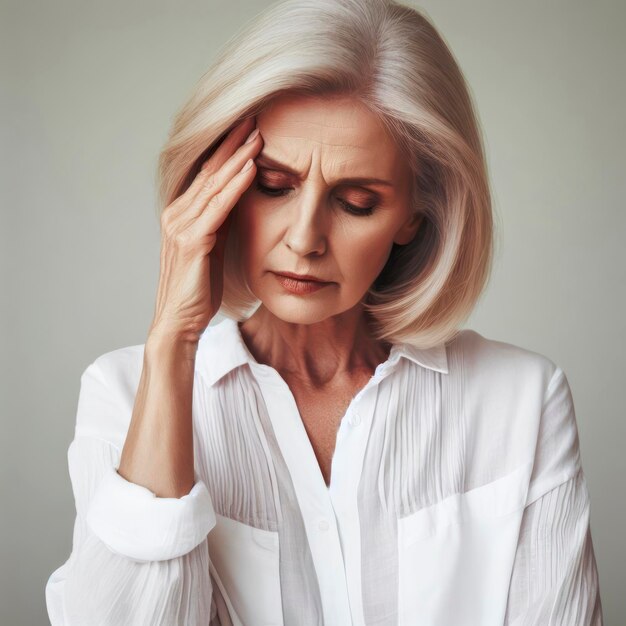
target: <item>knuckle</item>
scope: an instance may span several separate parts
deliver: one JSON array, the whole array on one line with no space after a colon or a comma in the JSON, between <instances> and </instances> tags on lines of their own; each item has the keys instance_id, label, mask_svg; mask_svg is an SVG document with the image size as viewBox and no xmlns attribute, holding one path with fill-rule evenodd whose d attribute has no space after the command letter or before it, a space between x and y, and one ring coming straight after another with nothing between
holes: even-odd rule
<instances>
[{"instance_id":1,"label":"knuckle","mask_svg":"<svg viewBox=\"0 0 626 626\"><path fill-rule=\"evenodd\" d=\"M185 230L179 232L174 235L174 240L177 246L181 248L188 247L192 241L192 236L190 232Z\"/></svg>"},{"instance_id":2,"label":"knuckle","mask_svg":"<svg viewBox=\"0 0 626 626\"><path fill-rule=\"evenodd\" d=\"M171 212L168 207L162 211L162 212L160 216L160 222L162 229L166 229L168 228L170 223L171 223Z\"/></svg>"},{"instance_id":3,"label":"knuckle","mask_svg":"<svg viewBox=\"0 0 626 626\"><path fill-rule=\"evenodd\" d=\"M214 189L217 183L217 178L215 174L216 173L211 173L207 178L203 186L204 190L209 190Z\"/></svg>"},{"instance_id":4,"label":"knuckle","mask_svg":"<svg viewBox=\"0 0 626 626\"><path fill-rule=\"evenodd\" d=\"M213 195L210 199L207 206L211 208L216 208L220 206L221 206L222 201L222 197L220 193L216 193L218 194Z\"/></svg>"}]
</instances>

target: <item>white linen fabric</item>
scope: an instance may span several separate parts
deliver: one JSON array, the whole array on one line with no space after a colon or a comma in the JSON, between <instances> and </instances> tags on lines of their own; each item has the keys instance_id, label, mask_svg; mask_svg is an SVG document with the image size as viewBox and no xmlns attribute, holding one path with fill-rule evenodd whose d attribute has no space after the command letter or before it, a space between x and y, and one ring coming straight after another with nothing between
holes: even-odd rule
<instances>
[{"instance_id":1,"label":"white linen fabric","mask_svg":"<svg viewBox=\"0 0 626 626\"><path fill-rule=\"evenodd\" d=\"M74 438L68 448L69 471L76 507L72 552L66 562L51 574L44 593L52 626L105 625L252 626L256 625L593 626L602 625L602 611L590 523L590 499L582 468L574 405L565 372L544 355L464 329L450 342L425 350L399 342L351 402L338 428L329 487L325 482L290 389L275 368L257 362L248 349L236 321L228 318L209 326L199 341L193 391L195 483L189 494L179 498L163 498L117 474L142 368L144 344L126 347L100 355L82 374Z\"/></svg>"}]
</instances>

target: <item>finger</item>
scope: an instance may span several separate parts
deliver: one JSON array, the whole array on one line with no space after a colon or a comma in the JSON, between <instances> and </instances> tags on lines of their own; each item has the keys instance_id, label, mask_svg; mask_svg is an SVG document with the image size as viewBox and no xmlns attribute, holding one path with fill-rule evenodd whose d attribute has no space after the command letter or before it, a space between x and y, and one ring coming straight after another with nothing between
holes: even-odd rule
<instances>
[{"instance_id":1,"label":"finger","mask_svg":"<svg viewBox=\"0 0 626 626\"><path fill-rule=\"evenodd\" d=\"M200 215L188 227L191 241L210 234L215 234L222 225L241 196L250 184L256 174L256 165L252 159L251 165L248 169L242 168L224 187L219 193L213 195Z\"/></svg>"},{"instance_id":2,"label":"finger","mask_svg":"<svg viewBox=\"0 0 626 626\"><path fill-rule=\"evenodd\" d=\"M204 161L201 168L192 183L186 191L184 195L191 199L195 196L198 190L202 187L204 182L210 174L219 170L227 160L244 141L256 124L256 117L245 119L227 133L227 135L212 155Z\"/></svg>"},{"instance_id":3,"label":"finger","mask_svg":"<svg viewBox=\"0 0 626 626\"><path fill-rule=\"evenodd\" d=\"M198 175L194 181L203 176L219 170L245 140L256 125L256 117L248 117L231 129L212 155L204 161Z\"/></svg>"},{"instance_id":4,"label":"finger","mask_svg":"<svg viewBox=\"0 0 626 626\"><path fill-rule=\"evenodd\" d=\"M256 115L245 119L231 130L220 144L212 156L203 163L203 169L210 168L214 168L216 172L245 140L256 125Z\"/></svg>"},{"instance_id":5,"label":"finger","mask_svg":"<svg viewBox=\"0 0 626 626\"><path fill-rule=\"evenodd\" d=\"M220 170L211 175L205 182L204 186L200 188L193 199L187 212L190 219L195 219L201 214L212 197L222 192L239 173L249 158L256 156L262 144L259 140L260 134L258 134L254 140L239 147L235 153L224 164Z\"/></svg>"}]
</instances>

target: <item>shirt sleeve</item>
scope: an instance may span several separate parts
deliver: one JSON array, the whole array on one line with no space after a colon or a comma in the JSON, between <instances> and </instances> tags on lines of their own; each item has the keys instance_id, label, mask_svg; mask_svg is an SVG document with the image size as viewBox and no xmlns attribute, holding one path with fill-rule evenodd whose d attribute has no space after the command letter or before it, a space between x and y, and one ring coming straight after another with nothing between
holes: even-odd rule
<instances>
[{"instance_id":1,"label":"shirt sleeve","mask_svg":"<svg viewBox=\"0 0 626 626\"><path fill-rule=\"evenodd\" d=\"M509 591L505 626L548 626L566 624L581 626L603 626L603 621L598 574L590 526L590 498L581 462L577 426L571 391L565 373L557 367L547 388L539 429L535 461L520 531Z\"/></svg>"},{"instance_id":2,"label":"shirt sleeve","mask_svg":"<svg viewBox=\"0 0 626 626\"><path fill-rule=\"evenodd\" d=\"M50 575L45 592L48 613L52 626L70 626L85 624L120 626L141 624L206 626L210 623L217 623L210 576L207 535L215 524L215 514L207 486L197 477L189 493L179 498L161 498L143 486L128 481L117 473L121 455L119 442L125 440L126 428L118 440L111 434L128 422L122 414L128 409L120 399L120 390L106 380L96 360L82 374L75 436L68 449L68 464L76 510L71 553L65 563Z\"/></svg>"}]
</instances>

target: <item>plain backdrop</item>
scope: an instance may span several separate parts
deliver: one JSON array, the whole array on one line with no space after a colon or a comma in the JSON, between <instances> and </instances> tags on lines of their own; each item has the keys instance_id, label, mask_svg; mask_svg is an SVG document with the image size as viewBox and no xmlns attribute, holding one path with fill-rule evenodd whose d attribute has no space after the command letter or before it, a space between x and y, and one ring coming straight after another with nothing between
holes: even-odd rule
<instances>
[{"instance_id":1,"label":"plain backdrop","mask_svg":"<svg viewBox=\"0 0 626 626\"><path fill-rule=\"evenodd\" d=\"M0 20L1 107L1 342L0 349L1 410L0 623L14 626L47 624L44 589L48 576L70 556L75 510L65 456L74 431L80 374L98 355L120 347L143 343L152 318L159 267L159 227L156 212L155 164L173 116L226 39L269 3L261 0L108 2L2 0ZM430 16L452 49L471 87L485 136L498 233L495 267L489 287L466 326L487 336L546 354L566 371L575 401L583 465L591 497L591 523L606 624L626 624L625 416L625 219L626 2L429 0L417 5Z\"/></svg>"}]
</instances>

